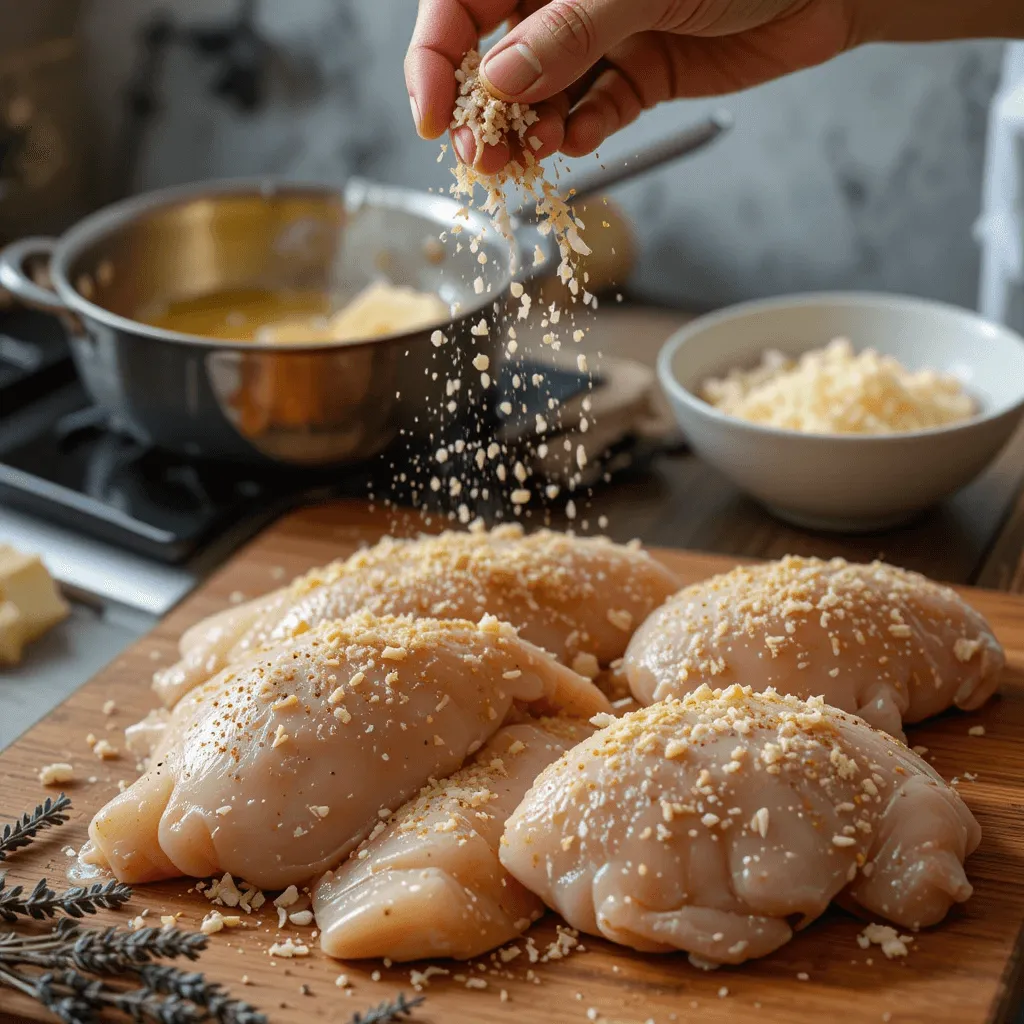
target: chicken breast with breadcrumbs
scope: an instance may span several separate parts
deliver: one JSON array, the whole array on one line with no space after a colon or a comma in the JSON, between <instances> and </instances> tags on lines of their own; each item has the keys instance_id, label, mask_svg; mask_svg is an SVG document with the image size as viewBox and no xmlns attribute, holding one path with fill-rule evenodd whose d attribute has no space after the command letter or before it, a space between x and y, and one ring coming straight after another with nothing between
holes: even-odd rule
<instances>
[{"instance_id":1,"label":"chicken breast with breadcrumbs","mask_svg":"<svg viewBox=\"0 0 1024 1024\"><path fill-rule=\"evenodd\" d=\"M602 538L581 538L544 530L526 536L518 525L505 525L490 531L451 532L415 540L384 540L366 551L303 576L286 588L196 625L183 636L181 661L156 675L155 688L167 706L172 706L182 695L261 644L286 639L325 620L341 618L366 609L378 615L409 614L440 619L462 618L474 621L489 613L517 627L522 638L551 652L557 659L591 677L623 654L635 628L680 586L675 575L636 545L619 545Z\"/></svg>"},{"instance_id":2,"label":"chicken breast with breadcrumbs","mask_svg":"<svg viewBox=\"0 0 1024 1024\"><path fill-rule=\"evenodd\" d=\"M507 822L500 853L503 866L575 928L648 953L685 950L698 965L736 964L772 952L824 912L832 900L911 929L935 924L973 892L962 863L980 842L980 827L957 793L904 744L814 697L809 701L734 685L723 691L703 686L683 699L671 699L613 720L546 769Z\"/></svg>"},{"instance_id":3,"label":"chicken breast with breadcrumbs","mask_svg":"<svg viewBox=\"0 0 1024 1024\"><path fill-rule=\"evenodd\" d=\"M203 878L228 872L262 888L278 888L305 882L338 865L373 829L429 781L452 774L500 728L517 705L585 717L610 706L593 684L516 635L514 628L491 617L477 623L363 615L327 622L285 643L261 650L182 698L164 725L145 774L100 810L90 825L91 848L82 858L108 867L122 882L135 883L183 875Z\"/></svg>"},{"instance_id":4,"label":"chicken breast with breadcrumbs","mask_svg":"<svg viewBox=\"0 0 1024 1024\"><path fill-rule=\"evenodd\" d=\"M542 902L512 878L499 863L498 848L505 823L543 768L595 730L584 721L548 718L505 726L474 758L474 762L448 778L430 784L377 829L336 871L327 873L314 888L313 903L323 951L339 959L380 958L402 961L442 957L467 959L501 946L526 930L545 910Z\"/></svg>"},{"instance_id":5,"label":"chicken breast with breadcrumbs","mask_svg":"<svg viewBox=\"0 0 1024 1024\"><path fill-rule=\"evenodd\" d=\"M953 707L976 709L994 693L1006 655L983 617L953 591L916 574L879 562L864 565L789 556L781 561L740 568L684 589L649 617L632 638L622 667L636 698L644 704L687 693L703 683L721 687L736 683L807 697L821 695L828 704L859 715L872 724L902 739L904 723L917 722Z\"/></svg>"}]
</instances>

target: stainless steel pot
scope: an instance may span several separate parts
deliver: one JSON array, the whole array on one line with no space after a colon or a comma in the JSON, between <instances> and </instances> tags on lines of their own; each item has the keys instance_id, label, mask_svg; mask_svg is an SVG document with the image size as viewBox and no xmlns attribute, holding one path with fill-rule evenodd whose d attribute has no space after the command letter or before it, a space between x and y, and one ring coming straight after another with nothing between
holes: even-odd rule
<instances>
[{"instance_id":1,"label":"stainless steel pot","mask_svg":"<svg viewBox=\"0 0 1024 1024\"><path fill-rule=\"evenodd\" d=\"M351 181L343 193L331 188L259 180L204 184L162 191L118 203L90 216L59 239L29 238L0 251L0 285L26 304L57 314L66 324L79 374L95 401L108 411L112 426L144 442L187 455L303 466L344 464L377 455L399 434L421 441L487 432L489 400L469 362L482 352L497 371L504 349L499 325L509 305L514 268L521 277L541 274L554 263L554 246L526 216L515 226L520 240L509 243L483 214L463 210L447 197ZM154 327L142 321L151 307L233 291L308 291L352 294L382 272L394 283L440 294L453 311L441 348L430 344L431 329L362 342L267 346L218 340ZM707 147L729 129L731 117L718 113L593 176L574 179L576 200L598 194L605 188ZM53 290L33 282L28 267L47 259ZM480 249L486 254L488 292L476 294ZM519 258L539 245L548 258L547 264ZM447 382L458 379L462 385L454 414ZM490 333L472 335L468 327L486 318ZM463 224L461 236L449 233L456 222Z\"/></svg>"},{"instance_id":2,"label":"stainless steel pot","mask_svg":"<svg viewBox=\"0 0 1024 1024\"><path fill-rule=\"evenodd\" d=\"M488 218L470 211L458 253L453 237L442 247L437 238L454 224L458 204L448 198L394 188L364 185L357 216L337 189L258 180L205 184L162 191L119 203L91 215L59 239L29 238L0 252L0 285L26 304L58 314L67 327L78 372L93 399L108 411L113 426L147 443L190 456L311 466L349 463L377 454L400 433L425 439L448 420L446 381L461 377L460 409L480 413L479 374L468 372L471 358L483 351L497 367L503 351L496 322L503 313L518 251L495 231ZM334 291L337 266L344 264L345 289L361 288L384 270L393 283L436 292L456 311L450 323L440 325L449 341L434 347L430 329L360 343L272 346L216 340L150 326L139 319L152 306L235 290ZM477 296L472 283L482 271L467 241L475 236L486 254L490 292ZM53 291L32 282L28 267L48 258ZM472 336L468 328L485 317L492 326L489 336Z\"/></svg>"}]
</instances>

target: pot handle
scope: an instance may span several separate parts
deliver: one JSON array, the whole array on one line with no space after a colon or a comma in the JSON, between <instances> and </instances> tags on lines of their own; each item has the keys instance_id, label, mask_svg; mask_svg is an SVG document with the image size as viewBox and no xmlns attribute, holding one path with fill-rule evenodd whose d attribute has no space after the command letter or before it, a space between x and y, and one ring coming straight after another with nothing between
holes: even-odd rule
<instances>
[{"instance_id":1,"label":"pot handle","mask_svg":"<svg viewBox=\"0 0 1024 1024\"><path fill-rule=\"evenodd\" d=\"M0 251L0 286L25 305L50 313L63 313L67 311L67 306L55 291L40 285L31 280L25 271L25 263L34 256L51 258L58 244L56 239L41 237L29 237L11 244Z\"/></svg>"},{"instance_id":2,"label":"pot handle","mask_svg":"<svg viewBox=\"0 0 1024 1024\"><path fill-rule=\"evenodd\" d=\"M570 204L596 196L621 183L629 181L663 165L702 150L732 128L732 116L726 111L718 111L702 121L650 146L627 161L605 168L583 179L566 198ZM527 210L525 204L513 215L513 230L520 248L524 253L516 279L528 282L546 273L559 264L559 254L551 235L541 236L537 230L537 218L535 212ZM539 245L541 259L533 260L534 245Z\"/></svg>"}]
</instances>

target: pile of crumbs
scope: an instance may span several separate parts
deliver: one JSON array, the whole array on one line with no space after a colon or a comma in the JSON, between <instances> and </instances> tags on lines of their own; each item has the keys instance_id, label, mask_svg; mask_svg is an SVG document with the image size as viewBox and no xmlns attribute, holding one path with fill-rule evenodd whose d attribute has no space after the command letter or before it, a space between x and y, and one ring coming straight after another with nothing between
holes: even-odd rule
<instances>
[{"instance_id":1,"label":"pile of crumbs","mask_svg":"<svg viewBox=\"0 0 1024 1024\"><path fill-rule=\"evenodd\" d=\"M422 992L437 977L449 977L457 984L469 989L491 989L491 980L515 980L516 976L509 966L522 958L524 963L531 965L546 964L564 959L574 953L583 953L587 948L580 942L578 930L560 924L556 928L556 937L544 948L539 947L532 936L528 936L521 942L514 942L491 952L487 960L470 965L479 973L475 976L468 972L457 972L435 965L429 965L422 970L412 969L409 978L411 987L417 992ZM541 985L541 977L529 966L524 975L526 981L535 985ZM499 987L497 991L500 1001L507 1002L510 998L507 989Z\"/></svg>"},{"instance_id":2,"label":"pile of crumbs","mask_svg":"<svg viewBox=\"0 0 1024 1024\"><path fill-rule=\"evenodd\" d=\"M53 786L66 784L74 781L74 770L71 764L63 762L57 762L42 767L38 774L39 782L45 786Z\"/></svg>"},{"instance_id":3,"label":"pile of crumbs","mask_svg":"<svg viewBox=\"0 0 1024 1024\"><path fill-rule=\"evenodd\" d=\"M197 882L195 889L200 892L212 903L218 906L236 907L248 914L261 908L266 901L266 897L257 887L245 882L238 886L230 873L225 873L222 878L213 880L209 885L203 882Z\"/></svg>"},{"instance_id":4,"label":"pile of crumbs","mask_svg":"<svg viewBox=\"0 0 1024 1024\"><path fill-rule=\"evenodd\" d=\"M212 910L203 919L200 926L200 931L206 935L216 934L224 929L238 927L241 923L241 917L237 915L224 915L218 910ZM173 917L170 922L173 923Z\"/></svg>"},{"instance_id":5,"label":"pile of crumbs","mask_svg":"<svg viewBox=\"0 0 1024 1024\"><path fill-rule=\"evenodd\" d=\"M888 925L870 924L856 937L859 948L867 950L873 944L879 946L887 959L908 956L909 946L914 940L912 936L899 934L896 929Z\"/></svg>"},{"instance_id":6,"label":"pile of crumbs","mask_svg":"<svg viewBox=\"0 0 1024 1024\"><path fill-rule=\"evenodd\" d=\"M267 951L269 957L277 957L289 959L299 957L305 957L309 955L310 951L309 947L302 943L296 943L293 939L289 937L284 942L274 943Z\"/></svg>"},{"instance_id":7,"label":"pile of crumbs","mask_svg":"<svg viewBox=\"0 0 1024 1024\"><path fill-rule=\"evenodd\" d=\"M300 893L295 885L289 885L273 902L278 914L278 928L284 928L287 923L300 927L310 926L313 922L313 914L310 908L311 902L308 892Z\"/></svg>"}]
</instances>

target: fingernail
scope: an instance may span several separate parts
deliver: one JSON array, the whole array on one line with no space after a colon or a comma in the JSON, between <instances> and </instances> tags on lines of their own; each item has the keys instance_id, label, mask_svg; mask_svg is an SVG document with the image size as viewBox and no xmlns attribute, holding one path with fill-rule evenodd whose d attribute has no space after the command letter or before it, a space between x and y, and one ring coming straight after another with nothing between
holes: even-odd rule
<instances>
[{"instance_id":1,"label":"fingernail","mask_svg":"<svg viewBox=\"0 0 1024 1024\"><path fill-rule=\"evenodd\" d=\"M483 64L481 70L488 83L498 91L509 96L516 96L525 91L541 77L543 69L539 60L530 47L523 43L516 43L492 55L488 55Z\"/></svg>"},{"instance_id":2,"label":"fingernail","mask_svg":"<svg viewBox=\"0 0 1024 1024\"><path fill-rule=\"evenodd\" d=\"M471 167L474 165L476 154L476 143L471 131L467 129L461 129L452 134L453 144L460 160L465 164Z\"/></svg>"},{"instance_id":3,"label":"fingernail","mask_svg":"<svg viewBox=\"0 0 1024 1024\"><path fill-rule=\"evenodd\" d=\"M413 94L409 92L409 105L412 110L412 122L416 127L416 131L420 132L420 127L423 123L423 118L420 113L420 107L419 102Z\"/></svg>"}]
</instances>

